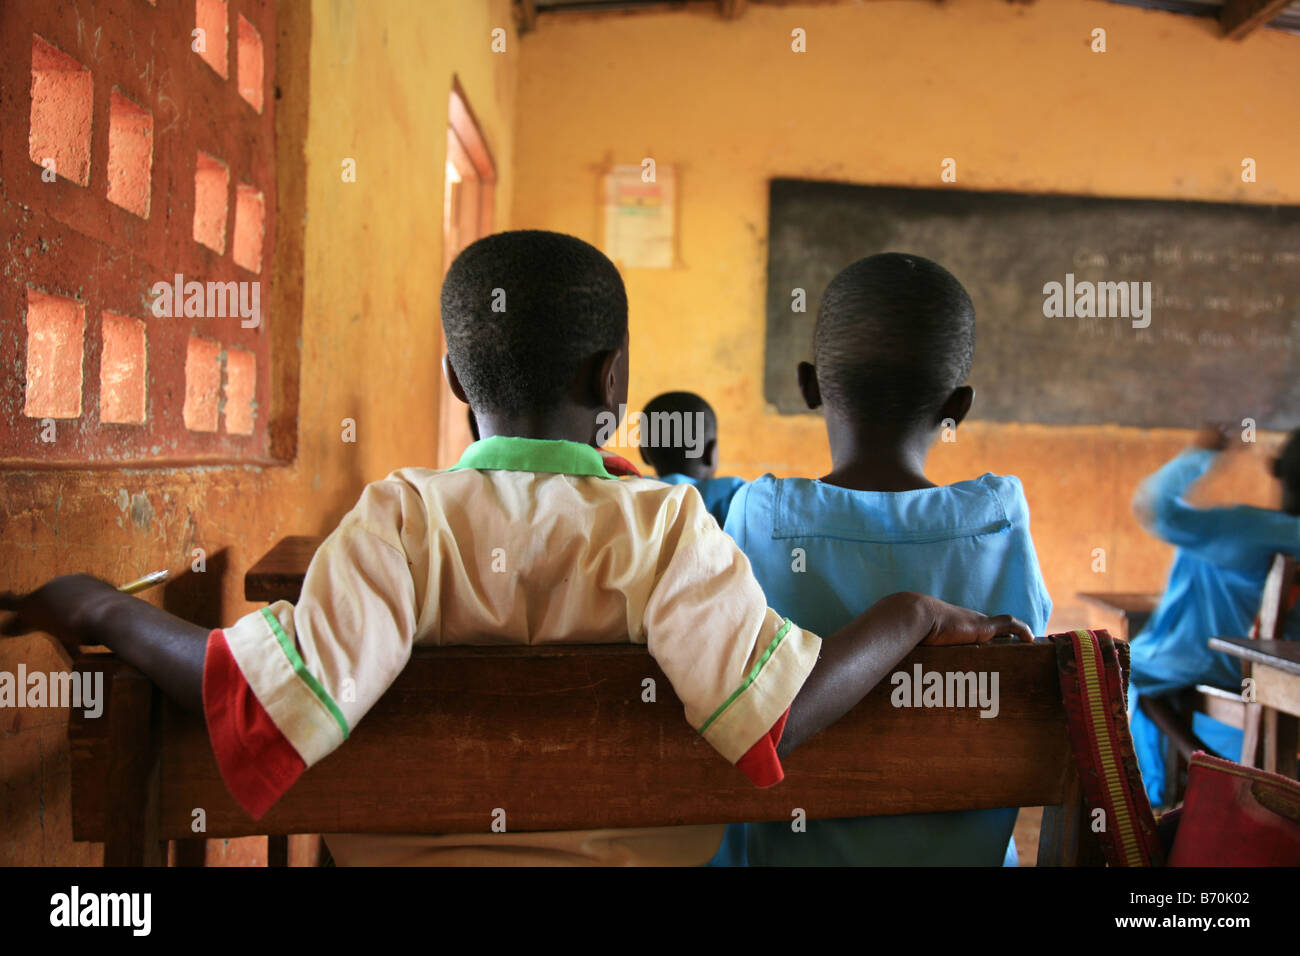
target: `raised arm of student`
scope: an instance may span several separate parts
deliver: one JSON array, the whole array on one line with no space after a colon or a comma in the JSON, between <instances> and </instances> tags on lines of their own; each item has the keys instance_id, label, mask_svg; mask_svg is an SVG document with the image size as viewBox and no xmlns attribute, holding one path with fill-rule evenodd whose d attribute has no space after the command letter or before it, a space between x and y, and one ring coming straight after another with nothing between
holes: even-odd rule
<instances>
[{"instance_id":1,"label":"raised arm of student","mask_svg":"<svg viewBox=\"0 0 1300 956\"><path fill-rule=\"evenodd\" d=\"M1193 445L1168 462L1140 484L1133 501L1135 514L1152 535L1219 566L1235 566L1245 560L1266 561L1277 551L1296 553L1300 548L1300 519L1279 510L1249 506L1211 507L1201 508L1188 503L1184 496L1210 469L1232 441L1220 428L1205 428Z\"/></svg>"}]
</instances>

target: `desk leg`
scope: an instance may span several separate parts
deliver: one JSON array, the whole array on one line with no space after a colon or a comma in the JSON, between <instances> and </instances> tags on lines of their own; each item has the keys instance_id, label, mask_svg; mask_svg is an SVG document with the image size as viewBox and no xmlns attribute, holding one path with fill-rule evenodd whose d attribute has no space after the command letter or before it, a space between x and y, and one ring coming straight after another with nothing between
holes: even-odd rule
<instances>
[{"instance_id":1,"label":"desk leg","mask_svg":"<svg viewBox=\"0 0 1300 956\"><path fill-rule=\"evenodd\" d=\"M1263 711L1264 753L1264 769L1287 777L1293 780L1297 779L1297 750L1300 745L1300 718L1270 707L1264 707Z\"/></svg>"},{"instance_id":2,"label":"desk leg","mask_svg":"<svg viewBox=\"0 0 1300 956\"><path fill-rule=\"evenodd\" d=\"M1245 767L1258 768L1261 764L1259 754L1262 733L1263 709L1258 703L1246 703L1243 733L1243 743L1240 761Z\"/></svg>"},{"instance_id":3,"label":"desk leg","mask_svg":"<svg viewBox=\"0 0 1300 956\"><path fill-rule=\"evenodd\" d=\"M1142 630L1146 625L1152 615L1152 612L1136 611L1130 611L1125 616L1125 641L1132 641Z\"/></svg>"},{"instance_id":4,"label":"desk leg","mask_svg":"<svg viewBox=\"0 0 1300 956\"><path fill-rule=\"evenodd\" d=\"M267 840L267 867L287 867L289 863L289 837L285 835L268 835Z\"/></svg>"},{"instance_id":5,"label":"desk leg","mask_svg":"<svg viewBox=\"0 0 1300 956\"><path fill-rule=\"evenodd\" d=\"M1076 772L1072 766L1069 772L1062 805L1043 807L1037 862L1038 867L1065 866L1105 866L1106 862L1100 840L1091 828L1091 817Z\"/></svg>"},{"instance_id":6,"label":"desk leg","mask_svg":"<svg viewBox=\"0 0 1300 956\"><path fill-rule=\"evenodd\" d=\"M175 867L203 867L206 863L206 838L188 838L173 840Z\"/></svg>"},{"instance_id":7,"label":"desk leg","mask_svg":"<svg viewBox=\"0 0 1300 956\"><path fill-rule=\"evenodd\" d=\"M160 694L148 678L128 667L122 667L113 673L108 707L109 731L109 772L105 813L104 866L160 866L166 863L166 843L159 840L161 795L160 782L160 741L161 705Z\"/></svg>"}]
</instances>

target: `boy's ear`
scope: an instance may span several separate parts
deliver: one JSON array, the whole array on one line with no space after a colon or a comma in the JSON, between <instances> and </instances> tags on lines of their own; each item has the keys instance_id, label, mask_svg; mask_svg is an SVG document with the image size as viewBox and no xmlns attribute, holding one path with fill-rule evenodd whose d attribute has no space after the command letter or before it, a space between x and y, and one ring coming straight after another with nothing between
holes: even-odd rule
<instances>
[{"instance_id":1,"label":"boy's ear","mask_svg":"<svg viewBox=\"0 0 1300 956\"><path fill-rule=\"evenodd\" d=\"M621 346L605 354L599 365L595 387L595 396L599 405L614 411L621 419L622 407L626 404L627 394L627 372L628 366L625 346Z\"/></svg>"},{"instance_id":2,"label":"boy's ear","mask_svg":"<svg viewBox=\"0 0 1300 956\"><path fill-rule=\"evenodd\" d=\"M710 439L704 446L702 458L706 467L710 469L716 469L718 462L718 444L716 439Z\"/></svg>"},{"instance_id":3,"label":"boy's ear","mask_svg":"<svg viewBox=\"0 0 1300 956\"><path fill-rule=\"evenodd\" d=\"M939 411L937 424L941 424L946 420L951 419L955 425L960 424L968 415L972 405L975 393L973 387L964 385L954 389Z\"/></svg>"},{"instance_id":4,"label":"boy's ear","mask_svg":"<svg viewBox=\"0 0 1300 956\"><path fill-rule=\"evenodd\" d=\"M800 392L808 408L814 410L822 406L822 398L814 364L807 362L799 362L797 368L797 378Z\"/></svg>"},{"instance_id":5,"label":"boy's ear","mask_svg":"<svg viewBox=\"0 0 1300 956\"><path fill-rule=\"evenodd\" d=\"M443 373L454 396L463 403L469 404L464 390L451 364L449 354L443 356L442 363Z\"/></svg>"}]
</instances>

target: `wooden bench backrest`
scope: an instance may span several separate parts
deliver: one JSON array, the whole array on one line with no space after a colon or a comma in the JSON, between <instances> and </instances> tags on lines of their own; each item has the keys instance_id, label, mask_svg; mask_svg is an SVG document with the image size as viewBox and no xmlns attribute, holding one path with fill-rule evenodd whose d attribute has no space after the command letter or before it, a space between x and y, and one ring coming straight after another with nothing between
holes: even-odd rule
<instances>
[{"instance_id":1,"label":"wooden bench backrest","mask_svg":"<svg viewBox=\"0 0 1300 956\"><path fill-rule=\"evenodd\" d=\"M71 718L74 838L105 842L116 861L135 861L141 842L194 837L194 810L204 810L207 838L265 834L353 832L489 832L495 809L504 809L510 831L632 827L789 819L797 807L813 818L1047 805L1064 809L1049 813L1040 860L1065 863L1094 852L1079 831L1080 803L1051 643L919 649L897 669L998 674L998 715L981 719L978 708L893 707L893 686L882 685L850 714L786 758L784 783L758 790L692 731L667 680L642 647L627 645L419 649L401 676L338 750L307 772L266 816L254 822L234 803L219 777L202 719L163 704L149 681L111 659L83 658L78 665L111 671L106 719ZM654 680L655 702L643 701L646 678Z\"/></svg>"}]
</instances>

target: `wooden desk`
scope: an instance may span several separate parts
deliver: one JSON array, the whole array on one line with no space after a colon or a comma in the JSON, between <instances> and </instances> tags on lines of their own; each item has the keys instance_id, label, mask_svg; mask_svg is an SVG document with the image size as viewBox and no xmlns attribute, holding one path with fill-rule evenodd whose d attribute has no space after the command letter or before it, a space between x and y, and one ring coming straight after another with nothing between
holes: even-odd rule
<instances>
[{"instance_id":1,"label":"wooden desk","mask_svg":"<svg viewBox=\"0 0 1300 956\"><path fill-rule=\"evenodd\" d=\"M1077 592L1077 597L1094 606L1118 616L1124 628L1122 636L1124 640L1128 640L1140 633L1161 600L1162 595L1157 593L1129 592Z\"/></svg>"},{"instance_id":2,"label":"wooden desk","mask_svg":"<svg viewBox=\"0 0 1300 956\"><path fill-rule=\"evenodd\" d=\"M1210 648L1239 658L1250 664L1255 687L1255 700L1263 707L1264 769L1295 779L1297 775L1297 751L1300 747L1300 641L1272 640L1254 640L1243 638L1210 638Z\"/></svg>"},{"instance_id":3,"label":"wooden desk","mask_svg":"<svg viewBox=\"0 0 1300 956\"><path fill-rule=\"evenodd\" d=\"M289 536L280 540L245 574L245 600L273 602L280 600L297 601L310 560L324 539L316 536Z\"/></svg>"}]
</instances>

